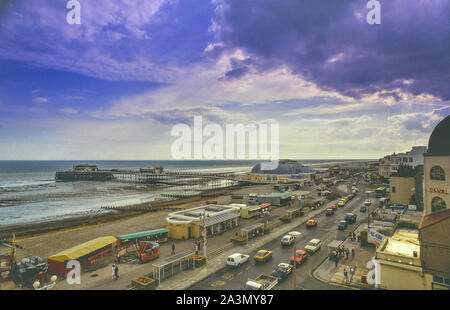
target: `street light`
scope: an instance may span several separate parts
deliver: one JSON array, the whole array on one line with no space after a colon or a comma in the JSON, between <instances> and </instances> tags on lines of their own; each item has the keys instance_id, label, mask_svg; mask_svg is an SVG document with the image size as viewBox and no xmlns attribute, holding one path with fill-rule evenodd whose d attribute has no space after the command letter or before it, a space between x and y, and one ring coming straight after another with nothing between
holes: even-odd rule
<instances>
[{"instance_id":1,"label":"street light","mask_svg":"<svg viewBox=\"0 0 450 310\"><path fill-rule=\"evenodd\" d=\"M47 290L52 288L56 285L57 277L56 275L53 275L50 280L51 280L52 283L49 284L42 287L41 286L40 288L41 284L38 280L33 283L33 288L36 290Z\"/></svg>"},{"instance_id":2,"label":"street light","mask_svg":"<svg viewBox=\"0 0 450 310\"><path fill-rule=\"evenodd\" d=\"M294 237L294 252L293 256L294 262L293 260L294 268L294 290L296 290L296 264L297 266L296 257L296 239L301 236L301 233L297 231L292 231L288 233L288 234Z\"/></svg>"}]
</instances>

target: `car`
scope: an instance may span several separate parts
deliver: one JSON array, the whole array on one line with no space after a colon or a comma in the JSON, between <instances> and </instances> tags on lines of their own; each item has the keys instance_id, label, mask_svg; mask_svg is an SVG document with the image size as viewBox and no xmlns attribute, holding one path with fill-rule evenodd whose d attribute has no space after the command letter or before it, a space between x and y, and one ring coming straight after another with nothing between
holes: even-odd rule
<instances>
[{"instance_id":1,"label":"car","mask_svg":"<svg viewBox=\"0 0 450 310\"><path fill-rule=\"evenodd\" d=\"M307 254L311 255L315 254L318 250L320 250L322 244L321 240L317 239L313 239L305 246L305 250L309 253Z\"/></svg>"},{"instance_id":2,"label":"car","mask_svg":"<svg viewBox=\"0 0 450 310\"><path fill-rule=\"evenodd\" d=\"M344 220L340 221L338 224L338 228L339 230L343 230L347 228L347 222Z\"/></svg>"},{"instance_id":3,"label":"car","mask_svg":"<svg viewBox=\"0 0 450 310\"><path fill-rule=\"evenodd\" d=\"M280 282L281 281L291 274L292 274L293 266L290 264L284 263L280 263L272 272L271 274L272 276L278 278Z\"/></svg>"},{"instance_id":4,"label":"car","mask_svg":"<svg viewBox=\"0 0 450 310\"><path fill-rule=\"evenodd\" d=\"M336 205L332 205L330 208L334 210L337 210L338 208L338 206Z\"/></svg>"},{"instance_id":5,"label":"car","mask_svg":"<svg viewBox=\"0 0 450 310\"><path fill-rule=\"evenodd\" d=\"M345 221L350 224L352 224L356 222L356 220L357 216L355 214L351 213L347 213L345 217Z\"/></svg>"},{"instance_id":6,"label":"car","mask_svg":"<svg viewBox=\"0 0 450 310\"><path fill-rule=\"evenodd\" d=\"M365 205L361 205L360 208L360 212L366 212L367 210L367 206Z\"/></svg>"},{"instance_id":7,"label":"car","mask_svg":"<svg viewBox=\"0 0 450 310\"><path fill-rule=\"evenodd\" d=\"M330 208L329 207L326 211L326 216L330 216L334 214L334 209Z\"/></svg>"},{"instance_id":8,"label":"car","mask_svg":"<svg viewBox=\"0 0 450 310\"><path fill-rule=\"evenodd\" d=\"M239 253L236 253L229 256L228 256L227 260L227 264L228 266L237 267L246 262L249 261L249 255L247 255Z\"/></svg>"},{"instance_id":9,"label":"car","mask_svg":"<svg viewBox=\"0 0 450 310\"><path fill-rule=\"evenodd\" d=\"M342 199L338 202L337 206L338 204L338 207L344 207L346 203L346 201Z\"/></svg>"},{"instance_id":10,"label":"car","mask_svg":"<svg viewBox=\"0 0 450 310\"><path fill-rule=\"evenodd\" d=\"M290 235L286 235L281 238L281 245L284 246L291 246L294 242L294 237Z\"/></svg>"},{"instance_id":11,"label":"car","mask_svg":"<svg viewBox=\"0 0 450 310\"><path fill-rule=\"evenodd\" d=\"M254 261L260 263L265 262L272 258L272 256L273 252L269 250L259 250L253 257Z\"/></svg>"},{"instance_id":12,"label":"car","mask_svg":"<svg viewBox=\"0 0 450 310\"><path fill-rule=\"evenodd\" d=\"M366 206L370 206L371 204L371 200L370 199L366 199L364 202L364 203Z\"/></svg>"},{"instance_id":13,"label":"car","mask_svg":"<svg viewBox=\"0 0 450 310\"><path fill-rule=\"evenodd\" d=\"M306 223L306 227L309 228L317 226L318 222L318 220L312 219L308 220Z\"/></svg>"},{"instance_id":14,"label":"car","mask_svg":"<svg viewBox=\"0 0 450 310\"><path fill-rule=\"evenodd\" d=\"M296 253L295 261L297 265L304 263L308 258L309 256L308 252L307 252L304 250L297 250ZM290 264L294 265L294 256L291 256L290 260Z\"/></svg>"}]
</instances>

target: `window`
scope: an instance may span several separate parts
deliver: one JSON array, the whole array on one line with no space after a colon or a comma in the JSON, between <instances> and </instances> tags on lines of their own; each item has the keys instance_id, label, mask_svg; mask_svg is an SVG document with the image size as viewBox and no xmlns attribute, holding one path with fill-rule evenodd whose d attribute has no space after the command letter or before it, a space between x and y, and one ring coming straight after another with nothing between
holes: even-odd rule
<instances>
[{"instance_id":1,"label":"window","mask_svg":"<svg viewBox=\"0 0 450 310\"><path fill-rule=\"evenodd\" d=\"M392 192L395 193L396 191L396 187L394 185L392 188Z\"/></svg>"},{"instance_id":2,"label":"window","mask_svg":"<svg viewBox=\"0 0 450 310\"><path fill-rule=\"evenodd\" d=\"M432 212L435 212L441 210L446 209L446 204L444 200L440 197L434 197L431 202L432 210Z\"/></svg>"},{"instance_id":3,"label":"window","mask_svg":"<svg viewBox=\"0 0 450 310\"><path fill-rule=\"evenodd\" d=\"M409 157L409 162L412 163L413 162L413 158L411 157Z\"/></svg>"},{"instance_id":4,"label":"window","mask_svg":"<svg viewBox=\"0 0 450 310\"><path fill-rule=\"evenodd\" d=\"M450 286L450 278L445 278L437 276L433 276L433 282L441 284L448 286Z\"/></svg>"},{"instance_id":5,"label":"window","mask_svg":"<svg viewBox=\"0 0 450 310\"><path fill-rule=\"evenodd\" d=\"M435 166L431 168L430 175L431 180L440 180L444 181L445 179L445 173L443 169L442 168L438 166Z\"/></svg>"}]
</instances>

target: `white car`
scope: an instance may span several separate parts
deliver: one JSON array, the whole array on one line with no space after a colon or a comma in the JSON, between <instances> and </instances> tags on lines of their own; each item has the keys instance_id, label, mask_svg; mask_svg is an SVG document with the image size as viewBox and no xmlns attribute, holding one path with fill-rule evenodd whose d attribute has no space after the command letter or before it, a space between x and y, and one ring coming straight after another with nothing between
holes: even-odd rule
<instances>
[{"instance_id":1,"label":"white car","mask_svg":"<svg viewBox=\"0 0 450 310\"><path fill-rule=\"evenodd\" d=\"M237 253L230 255L227 259L227 265L230 266L236 267L241 265L249 260L249 255L247 255L239 253Z\"/></svg>"},{"instance_id":2,"label":"white car","mask_svg":"<svg viewBox=\"0 0 450 310\"><path fill-rule=\"evenodd\" d=\"M366 199L364 202L364 203L366 206L370 206L371 204L371 200L370 199Z\"/></svg>"},{"instance_id":3,"label":"white car","mask_svg":"<svg viewBox=\"0 0 450 310\"><path fill-rule=\"evenodd\" d=\"M286 235L282 237L281 242L282 246L291 246L294 242L294 237L290 235Z\"/></svg>"}]
</instances>

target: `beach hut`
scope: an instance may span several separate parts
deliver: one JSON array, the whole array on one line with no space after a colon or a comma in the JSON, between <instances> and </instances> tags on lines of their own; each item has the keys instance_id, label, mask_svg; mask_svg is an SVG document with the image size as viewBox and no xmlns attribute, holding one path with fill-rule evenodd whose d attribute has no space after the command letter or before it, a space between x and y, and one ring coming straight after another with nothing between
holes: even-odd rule
<instances>
[{"instance_id":1,"label":"beach hut","mask_svg":"<svg viewBox=\"0 0 450 310\"><path fill-rule=\"evenodd\" d=\"M78 261L82 267L85 266L89 266L94 264L108 254L112 253L118 246L118 239L112 236L107 236L103 237L100 237L66 250L51 256L47 260L50 273L59 275L66 276L68 271L67 266L67 262L74 260Z\"/></svg>"}]
</instances>

